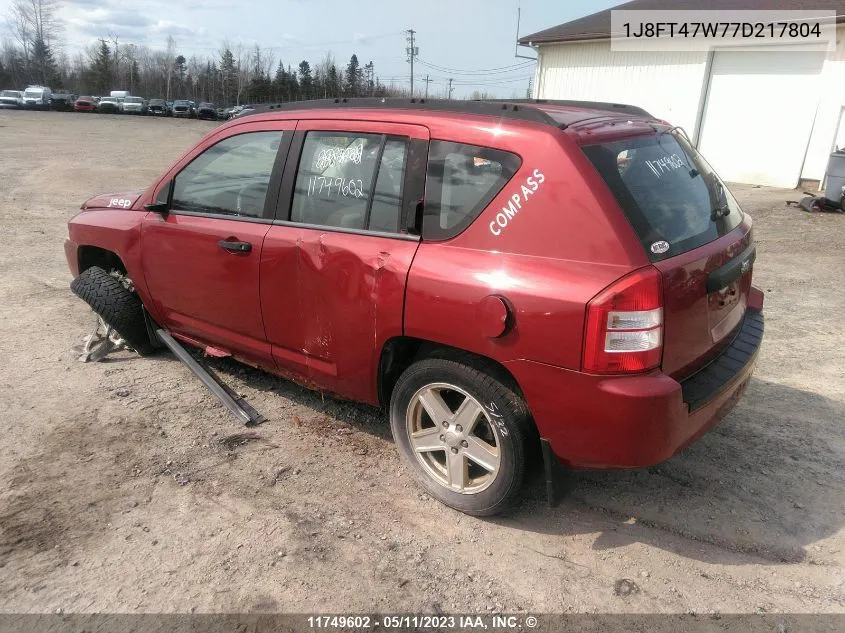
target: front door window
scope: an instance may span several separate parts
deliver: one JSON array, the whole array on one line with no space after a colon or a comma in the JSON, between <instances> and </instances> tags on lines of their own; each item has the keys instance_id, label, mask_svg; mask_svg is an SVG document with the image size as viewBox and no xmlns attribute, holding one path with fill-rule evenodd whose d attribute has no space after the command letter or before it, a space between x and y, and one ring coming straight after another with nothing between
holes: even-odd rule
<instances>
[{"instance_id":1,"label":"front door window","mask_svg":"<svg viewBox=\"0 0 845 633\"><path fill-rule=\"evenodd\" d=\"M271 174L282 138L283 131L260 131L229 137L212 146L198 156L175 177L171 207L176 213L180 210L193 212L257 218L262 217Z\"/></svg>"}]
</instances>

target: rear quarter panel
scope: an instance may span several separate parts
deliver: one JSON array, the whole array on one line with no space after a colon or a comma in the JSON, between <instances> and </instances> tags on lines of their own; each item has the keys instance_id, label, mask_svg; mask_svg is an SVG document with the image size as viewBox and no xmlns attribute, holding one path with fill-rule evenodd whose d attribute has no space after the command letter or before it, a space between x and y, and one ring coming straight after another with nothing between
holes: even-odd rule
<instances>
[{"instance_id":1,"label":"rear quarter panel","mask_svg":"<svg viewBox=\"0 0 845 633\"><path fill-rule=\"evenodd\" d=\"M441 129L431 125L432 138L499 148L521 156L522 167L470 227L454 238L441 242L422 241L409 275L406 299L405 334L450 345L506 362L515 359L528 359L571 369L580 369L586 303L599 291L629 271L649 263L629 225L615 210L615 204L580 149L562 132L552 127L509 123L505 125L476 124L462 128L457 136L454 126ZM501 297L510 308L510 329L502 336L492 339L481 332L479 311L482 300L489 295Z\"/></svg>"}]
</instances>

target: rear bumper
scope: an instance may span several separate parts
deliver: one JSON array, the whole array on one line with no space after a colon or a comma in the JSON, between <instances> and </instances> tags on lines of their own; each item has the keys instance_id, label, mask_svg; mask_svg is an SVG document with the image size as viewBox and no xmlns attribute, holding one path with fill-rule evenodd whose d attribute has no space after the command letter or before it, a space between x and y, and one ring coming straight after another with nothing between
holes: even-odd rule
<instances>
[{"instance_id":1,"label":"rear bumper","mask_svg":"<svg viewBox=\"0 0 845 633\"><path fill-rule=\"evenodd\" d=\"M666 460L685 448L712 427L732 409L744 391L752 374L762 338L762 312L749 309L733 342L713 363L681 383L658 371L636 376L595 376L529 361L517 361L506 364L520 384L541 436L548 441L556 457L566 466L572 468L633 468L649 466ZM742 332L751 332L754 336L743 336Z\"/></svg>"}]
</instances>

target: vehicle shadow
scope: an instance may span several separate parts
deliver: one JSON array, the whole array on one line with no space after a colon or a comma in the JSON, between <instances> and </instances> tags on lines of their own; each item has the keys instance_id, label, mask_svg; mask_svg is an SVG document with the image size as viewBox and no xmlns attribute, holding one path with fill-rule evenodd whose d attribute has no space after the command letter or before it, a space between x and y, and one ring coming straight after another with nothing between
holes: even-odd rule
<instances>
[{"instance_id":1,"label":"vehicle shadow","mask_svg":"<svg viewBox=\"0 0 845 633\"><path fill-rule=\"evenodd\" d=\"M774 563L797 563L809 558L822 565L831 558L831 550L813 544L840 531L845 523L845 451L839 425L845 417L845 403L803 390L753 378L740 404L716 427L675 458L647 469L620 471L569 472L565 477L566 491L558 507L547 506L541 464L531 467L522 502L507 515L487 520L500 525L542 535L599 534L592 545L595 550L611 549L639 542L703 562L727 564L746 564L754 558ZM393 442L384 413L379 409L334 398L226 359L214 359L211 366L225 379L235 376L250 388L278 395L330 418L355 427L378 438Z\"/></svg>"},{"instance_id":2,"label":"vehicle shadow","mask_svg":"<svg viewBox=\"0 0 845 633\"><path fill-rule=\"evenodd\" d=\"M199 354L193 352L193 356L208 366L221 378L232 386L231 377L242 381L250 388L262 392L268 392L309 408L317 414L357 427L361 430L381 439L392 442L392 436L384 414L379 408L338 398L331 395L304 387L292 381L242 364L229 358L204 358ZM275 416L272 411L259 411L271 421ZM155 356L178 360L167 352Z\"/></svg>"},{"instance_id":3,"label":"vehicle shadow","mask_svg":"<svg viewBox=\"0 0 845 633\"><path fill-rule=\"evenodd\" d=\"M813 562L825 565L836 551L813 544L840 531L845 523L845 454L840 425L845 416L845 404L810 392L753 378L748 390L736 409L711 431L675 458L651 468L627 471L572 472L565 479L567 491L559 507L547 507L541 475L535 474L527 499L510 516L495 520L504 525L541 534L600 533L592 548L603 550L640 542L708 563L741 564L754 557L775 563ZM583 520L585 507L601 512L596 521Z\"/></svg>"}]
</instances>

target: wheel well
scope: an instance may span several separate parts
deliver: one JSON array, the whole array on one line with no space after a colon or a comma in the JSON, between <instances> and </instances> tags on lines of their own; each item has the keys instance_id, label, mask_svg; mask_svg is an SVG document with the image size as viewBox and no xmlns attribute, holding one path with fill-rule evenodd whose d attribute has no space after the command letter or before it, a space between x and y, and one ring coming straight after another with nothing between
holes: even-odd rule
<instances>
[{"instance_id":1,"label":"wheel well","mask_svg":"<svg viewBox=\"0 0 845 633\"><path fill-rule=\"evenodd\" d=\"M505 366L493 359L450 346L412 337L399 336L388 340L382 349L378 371L378 389L379 401L382 407L388 408L392 391L401 374L413 363L428 358L446 358L469 365L486 372L511 388L524 399L523 394L515 378Z\"/></svg>"},{"instance_id":2,"label":"wheel well","mask_svg":"<svg viewBox=\"0 0 845 633\"><path fill-rule=\"evenodd\" d=\"M79 273L93 266L97 266L108 272L116 270L126 275L127 271L118 255L111 251L94 246L83 245L79 247L78 251Z\"/></svg>"}]
</instances>

